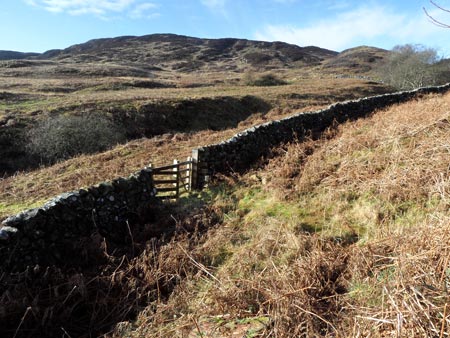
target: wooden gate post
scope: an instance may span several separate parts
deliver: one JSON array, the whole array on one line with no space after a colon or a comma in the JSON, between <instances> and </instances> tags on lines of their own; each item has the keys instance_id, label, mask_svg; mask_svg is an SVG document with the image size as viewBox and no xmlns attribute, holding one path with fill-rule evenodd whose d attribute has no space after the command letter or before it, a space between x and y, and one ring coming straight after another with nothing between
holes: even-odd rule
<instances>
[{"instance_id":1,"label":"wooden gate post","mask_svg":"<svg viewBox=\"0 0 450 338\"><path fill-rule=\"evenodd\" d=\"M192 149L192 153L191 162L192 160L190 175L190 188L191 190L195 190L199 188L198 175L198 167L199 153L198 149L194 149L193 151Z\"/></svg>"},{"instance_id":2,"label":"wooden gate post","mask_svg":"<svg viewBox=\"0 0 450 338\"><path fill-rule=\"evenodd\" d=\"M187 174L185 178L183 183L187 191L191 191L192 189L192 157L188 157L187 160L186 169L187 167Z\"/></svg>"},{"instance_id":3,"label":"wooden gate post","mask_svg":"<svg viewBox=\"0 0 450 338\"><path fill-rule=\"evenodd\" d=\"M175 159L173 162L174 165L177 165L173 168L174 174L173 176L176 181L176 183L174 183L175 191L175 198L178 199L179 197L179 186L180 182L179 167L179 161Z\"/></svg>"}]
</instances>

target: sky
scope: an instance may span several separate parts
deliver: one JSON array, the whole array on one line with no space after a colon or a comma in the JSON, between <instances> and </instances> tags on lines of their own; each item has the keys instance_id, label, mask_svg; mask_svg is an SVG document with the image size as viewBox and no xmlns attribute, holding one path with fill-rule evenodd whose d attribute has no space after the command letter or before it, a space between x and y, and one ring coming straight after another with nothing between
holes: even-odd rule
<instances>
[{"instance_id":1,"label":"sky","mask_svg":"<svg viewBox=\"0 0 450 338\"><path fill-rule=\"evenodd\" d=\"M270 41L282 41L302 46L316 46L338 51L362 45L391 49L397 45L409 43L418 44L437 49L443 56L450 57L450 30L433 25L424 13L423 7L435 18L450 23L450 12L444 12L431 4L429 0L340 0L145 0L0 0L0 50L12 50L26 52L42 52L52 49L60 49L92 39L130 35L138 36L156 33L171 33L204 38L223 38L228 37ZM450 9L450 0L434 0L437 4Z\"/></svg>"}]
</instances>

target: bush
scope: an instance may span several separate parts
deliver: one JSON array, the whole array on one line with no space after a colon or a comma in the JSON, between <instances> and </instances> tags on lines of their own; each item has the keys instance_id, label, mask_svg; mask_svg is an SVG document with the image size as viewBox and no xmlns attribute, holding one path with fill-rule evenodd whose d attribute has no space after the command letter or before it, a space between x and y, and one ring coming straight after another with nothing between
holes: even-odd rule
<instances>
[{"instance_id":1,"label":"bush","mask_svg":"<svg viewBox=\"0 0 450 338\"><path fill-rule=\"evenodd\" d=\"M426 86L441 84L448 82L448 68L441 60L436 50L431 48L427 48L421 45L412 45L408 44L394 47L390 56L384 66L379 69L379 73L382 80L386 83L400 90L408 90Z\"/></svg>"},{"instance_id":2,"label":"bush","mask_svg":"<svg viewBox=\"0 0 450 338\"><path fill-rule=\"evenodd\" d=\"M256 79L252 73L247 73L244 78L245 82L246 85L251 86L272 86L285 85L288 83L287 82L279 78L273 74L266 74L262 75L257 78Z\"/></svg>"},{"instance_id":3,"label":"bush","mask_svg":"<svg viewBox=\"0 0 450 338\"><path fill-rule=\"evenodd\" d=\"M105 117L99 114L88 114L80 116L60 116L43 121L37 125L28 132L28 142L27 149L33 155L37 156L45 163L53 163L59 160L67 159L77 155L102 151L106 150L112 146L125 140L124 132Z\"/></svg>"}]
</instances>

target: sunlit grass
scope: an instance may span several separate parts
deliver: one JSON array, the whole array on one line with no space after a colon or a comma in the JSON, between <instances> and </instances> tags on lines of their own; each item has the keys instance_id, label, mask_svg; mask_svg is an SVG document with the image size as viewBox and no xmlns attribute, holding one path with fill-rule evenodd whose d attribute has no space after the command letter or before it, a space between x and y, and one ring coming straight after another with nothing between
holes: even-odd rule
<instances>
[{"instance_id":1,"label":"sunlit grass","mask_svg":"<svg viewBox=\"0 0 450 338\"><path fill-rule=\"evenodd\" d=\"M212 275L190 276L164 305L157 307L156 314L167 320L167 324L159 322L153 326L135 326L131 336L140 337L142 332L151 337L170 328L176 333L186 326L194 334L197 329L191 318L214 318L226 314L237 322L244 317L264 316L270 319L270 325L265 326L263 336L290 337L304 333L330 337L339 336L396 336L400 331L408 337L448 335L449 318L447 313L448 258L450 237L448 158L448 105L450 94L442 98L431 96L419 102L412 102L389 108L367 119L342 125L332 138L287 146L264 168L240 178L233 184L211 190L213 210L222 210L222 223L209 231L199 245L189 253ZM174 320L166 316L179 310L188 311ZM433 160L427 155L433 151Z\"/></svg>"}]
</instances>

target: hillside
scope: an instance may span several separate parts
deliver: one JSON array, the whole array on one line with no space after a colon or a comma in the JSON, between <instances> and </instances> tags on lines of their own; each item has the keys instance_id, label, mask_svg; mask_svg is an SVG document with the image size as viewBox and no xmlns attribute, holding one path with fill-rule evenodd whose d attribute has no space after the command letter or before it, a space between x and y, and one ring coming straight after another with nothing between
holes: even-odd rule
<instances>
[{"instance_id":1,"label":"hillside","mask_svg":"<svg viewBox=\"0 0 450 338\"><path fill-rule=\"evenodd\" d=\"M329 128L321 137L284 145L274 149L271 157L246 174L224 177L204 191L185 196L177 205L167 205L154 215L154 224L167 229L166 235L157 239L145 230L126 247L110 248L99 237L98 248L88 247L83 255L95 253L96 258L82 274L78 271L36 268L22 274L3 276L2 282L8 286L8 297L4 296L5 331L10 327L11 337L20 323L23 336L57 335L62 328L72 336L91 336L174 337L280 337L307 336L342 337L369 336L444 337L450 333L450 317L447 311L448 303L449 264L448 257L450 238L448 158L450 94L430 95L375 112L372 116ZM33 316L24 316L25 311L33 311ZM33 304L32 310L27 310L27 304ZM33 276L43 276L34 282Z\"/></svg>"},{"instance_id":2,"label":"hillside","mask_svg":"<svg viewBox=\"0 0 450 338\"><path fill-rule=\"evenodd\" d=\"M187 240L182 234L177 240L166 244L160 252L164 260L157 268L180 276L182 281L167 298L160 298L149 316L143 313L134 321L116 328L116 332L138 337L156 337L171 334L202 335L206 337L255 336L268 337L316 336L333 337L390 337L402 332L400 336L421 337L444 336L450 332L450 317L447 312L449 229L449 178L448 174L449 114L450 94L443 97L435 96L385 109L368 118L345 124L329 131L321 140L290 144L280 148L272 160L262 168L211 189L213 204L203 217L211 220L212 228ZM180 221L180 228L192 226L189 220ZM155 275L148 272L146 279L151 282Z\"/></svg>"},{"instance_id":3,"label":"hillside","mask_svg":"<svg viewBox=\"0 0 450 338\"><path fill-rule=\"evenodd\" d=\"M42 168L13 175L0 180L0 220L11 214L38 204L58 194L119 176L125 176L151 163L161 165L172 162L174 158L183 159L189 155L192 148L220 141L251 126L288 116L294 111L311 111L332 103L336 100L344 100L373 95L385 92L384 87L353 79L327 79L326 84L321 80L310 80L296 84L266 88L249 87L209 88L209 92L203 88L181 89L136 90L131 92L134 98L134 104L127 105L128 112L121 107L129 102L121 100L115 103L115 97L102 93L96 100L103 103L111 113L121 118L122 114L131 120L129 130L138 126L141 131L148 127L148 138L140 138L115 147L103 153L79 156L73 159ZM9 149L15 165L19 159L26 160L26 154L20 153L20 147L12 145L0 149L6 155ZM184 115L190 117L190 122L183 119L181 124L178 118L169 119L165 122L151 113L155 107L169 116L179 117ZM8 155L0 159L0 164L5 168L9 165ZM80 100L75 93L65 99ZM14 121L9 128L14 128L19 121L11 117ZM80 107L93 107L88 102ZM156 135L151 135L151 127L159 129L153 131ZM6 138L2 141L7 145L10 139ZM73 109L74 105L68 105L68 109ZM223 96L217 97L218 90ZM187 95L192 99L186 99L183 95ZM157 130L165 131L161 135Z\"/></svg>"},{"instance_id":4,"label":"hillside","mask_svg":"<svg viewBox=\"0 0 450 338\"><path fill-rule=\"evenodd\" d=\"M356 70L325 73L318 64L321 59L334 53L314 47L302 48L281 43L270 43L231 39L223 40L209 40L170 36L170 42L161 43L152 41L159 36L151 36L145 38L107 39L69 48L65 51L56 52L48 59L34 59L0 61L0 175L36 168L40 164L39 159L31 158L26 149L27 131L38 123L51 117L101 113L124 130L128 140L170 133L209 129L218 130L235 126L253 114L265 114L273 110L279 110L286 114L294 110L372 94L390 92L391 88L367 79L345 80L355 76ZM244 64L236 63L236 55L247 55L250 50L263 52L272 55L267 62L254 66L250 61ZM207 67L192 71L172 66L177 62L184 62L200 55L205 56L208 61L204 63ZM269 86L252 86L250 79L274 74L285 85ZM180 48L196 49L193 55L177 54ZM134 61L130 53L135 53L145 59ZM98 51L106 44L104 54ZM340 74L341 80L336 80L336 73ZM215 49L214 60L209 59ZM177 115L177 119L163 117ZM159 62L163 60L165 69Z\"/></svg>"},{"instance_id":5,"label":"hillside","mask_svg":"<svg viewBox=\"0 0 450 338\"><path fill-rule=\"evenodd\" d=\"M26 59L33 62L8 63L0 68L0 73L7 76L20 75L47 77L54 74L60 77L75 76L91 77L96 76L111 76L160 77L162 72L190 73L195 72L243 72L254 69L261 71L284 69L304 68L310 71L323 64L326 69L343 67L340 71L349 71L353 73L366 73L372 70L376 61L384 58L388 52L374 47L358 47L340 53L314 46L303 47L282 42L270 42L231 38L215 39L204 39L172 34L152 34L143 36L123 36L112 38L95 39L63 49L50 50L41 54L0 51L0 60ZM1 68L14 68L9 70Z\"/></svg>"},{"instance_id":6,"label":"hillside","mask_svg":"<svg viewBox=\"0 0 450 338\"><path fill-rule=\"evenodd\" d=\"M326 60L322 63L323 69L325 71L344 74L349 73L364 74L373 70L381 62L386 59L390 52L386 50L374 47L365 46L361 46L342 51L334 57Z\"/></svg>"},{"instance_id":7,"label":"hillside","mask_svg":"<svg viewBox=\"0 0 450 338\"><path fill-rule=\"evenodd\" d=\"M92 40L85 43L72 46L63 50L52 50L41 55L40 59L48 59L75 62L73 63L97 62L135 65L148 70L167 70L190 71L205 69L209 71L237 71L247 68L248 65L269 68L292 67L302 65L315 65L327 58L333 57L337 53L325 49L310 47L305 48L281 42L266 42L227 38L223 39L203 39L171 34L155 34L138 37L132 36Z\"/></svg>"},{"instance_id":8,"label":"hillside","mask_svg":"<svg viewBox=\"0 0 450 338\"><path fill-rule=\"evenodd\" d=\"M14 60L23 59L36 56L39 56L39 53L27 53L14 51L10 51L0 50L0 60Z\"/></svg>"},{"instance_id":9,"label":"hillside","mask_svg":"<svg viewBox=\"0 0 450 338\"><path fill-rule=\"evenodd\" d=\"M124 242L109 241L100 231L95 216L104 201L101 195L88 217L95 231L73 242L82 250L56 266L32 266L21 272L2 271L0 275L0 337L211 337L450 337L450 319L448 306L450 234L449 121L450 94L421 96L410 102L375 111L370 117L338 125L334 122L324 133L308 132L306 140L279 145L246 172L218 176L206 189L185 194L177 203L150 204L145 198L145 209L127 214ZM40 55L0 51L0 128L0 221L24 209L38 206L56 195L123 176L151 164L162 165L185 159L195 147L220 142L248 128L300 112L314 111L336 102L389 92L394 89L372 80L375 68L390 52L365 45L338 53L316 47L301 47L279 42L266 42L237 39L202 39L170 34L94 39L62 50L51 50ZM47 120L99 114L124 132L126 142L99 153L79 155L66 160L47 162L29 151L29 131ZM12 253L30 263L36 250L45 247L51 255L70 252L56 234L62 233L66 244L73 239L56 216L41 229L20 238L20 245L32 247L33 254L22 254L14 243ZM274 86L255 86L254 80L268 76L277 80ZM45 211L40 210L27 226L33 227ZM9 254L1 257L7 263L15 256ZM84 227L78 221L74 234ZM109 201L122 202L115 194Z\"/></svg>"}]
</instances>

